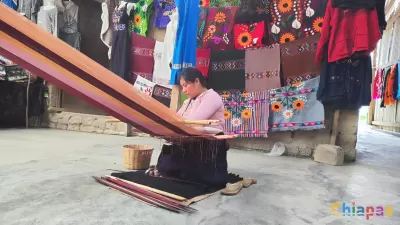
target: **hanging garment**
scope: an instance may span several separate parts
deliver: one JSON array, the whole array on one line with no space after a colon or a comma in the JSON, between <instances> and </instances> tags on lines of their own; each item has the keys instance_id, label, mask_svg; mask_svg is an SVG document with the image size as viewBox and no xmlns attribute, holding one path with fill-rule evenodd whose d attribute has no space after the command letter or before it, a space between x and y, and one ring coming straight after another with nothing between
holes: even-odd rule
<instances>
[{"instance_id":1,"label":"hanging garment","mask_svg":"<svg viewBox=\"0 0 400 225\"><path fill-rule=\"evenodd\" d=\"M315 57L316 51L320 37L320 34L309 36L302 39L297 40L282 44L281 47L282 73L285 87L295 83L307 80L314 78L318 76L321 70L320 65L315 63Z\"/></svg>"},{"instance_id":2,"label":"hanging garment","mask_svg":"<svg viewBox=\"0 0 400 225\"><path fill-rule=\"evenodd\" d=\"M52 6L42 6L39 11L37 19L37 24L47 31L56 36L58 35L57 18L57 16L58 12L56 7Z\"/></svg>"},{"instance_id":3,"label":"hanging garment","mask_svg":"<svg viewBox=\"0 0 400 225\"><path fill-rule=\"evenodd\" d=\"M397 73L398 71L397 76L397 87L396 85L397 89L397 93L396 98L398 100L400 100L400 71L399 66L400 68L400 62L398 63L397 64Z\"/></svg>"},{"instance_id":4,"label":"hanging garment","mask_svg":"<svg viewBox=\"0 0 400 225\"><path fill-rule=\"evenodd\" d=\"M241 0L228 0L230 1L224 0L205 0L206 2L209 1L209 6L212 7L224 7L235 6L239 6Z\"/></svg>"},{"instance_id":5,"label":"hanging garment","mask_svg":"<svg viewBox=\"0 0 400 225\"><path fill-rule=\"evenodd\" d=\"M211 51L210 62L210 69L208 79L208 87L218 91L222 91L234 89L243 90L245 89L245 50L225 50L223 51Z\"/></svg>"},{"instance_id":6,"label":"hanging garment","mask_svg":"<svg viewBox=\"0 0 400 225\"><path fill-rule=\"evenodd\" d=\"M169 87L170 85L171 69L170 65L172 61L173 57L175 44L178 25L178 15L176 11L170 15L170 24L169 22L166 29L166 33L164 39L164 48L162 52L162 56L161 61L159 65L160 69L159 69L153 73L153 81L154 83Z\"/></svg>"},{"instance_id":7,"label":"hanging garment","mask_svg":"<svg viewBox=\"0 0 400 225\"><path fill-rule=\"evenodd\" d=\"M203 76L207 78L208 76L210 61L210 57L211 51L208 49L197 49L196 52L196 67L203 75Z\"/></svg>"},{"instance_id":8,"label":"hanging garment","mask_svg":"<svg viewBox=\"0 0 400 225\"><path fill-rule=\"evenodd\" d=\"M247 49L245 52L245 86L247 92L255 92L273 89L279 88L281 87L280 72L280 46L277 44L273 46L260 49Z\"/></svg>"},{"instance_id":9,"label":"hanging garment","mask_svg":"<svg viewBox=\"0 0 400 225\"><path fill-rule=\"evenodd\" d=\"M280 131L311 130L320 129L325 128L324 123L324 119L325 117L323 104L317 100L317 92L320 79L319 77L270 91L270 102L271 112L269 116L269 128L271 132Z\"/></svg>"},{"instance_id":10,"label":"hanging garment","mask_svg":"<svg viewBox=\"0 0 400 225\"><path fill-rule=\"evenodd\" d=\"M235 24L234 27L234 38L235 48L238 49L245 49L252 48L263 47L262 40L264 36L264 32L265 26L264 21L260 21L262 22L258 22L249 24Z\"/></svg>"},{"instance_id":11,"label":"hanging garment","mask_svg":"<svg viewBox=\"0 0 400 225\"><path fill-rule=\"evenodd\" d=\"M201 7L200 10L200 17L198 22L197 33L197 48L201 48L201 47L203 43L203 37L205 29L207 16L208 14L208 8L204 7Z\"/></svg>"},{"instance_id":12,"label":"hanging garment","mask_svg":"<svg viewBox=\"0 0 400 225\"><path fill-rule=\"evenodd\" d=\"M395 91L394 87L395 83L395 77L397 74L397 63L391 67L391 70L385 81L385 89L384 96L385 94L384 101L384 106L389 106L395 104L396 102L394 93Z\"/></svg>"},{"instance_id":13,"label":"hanging garment","mask_svg":"<svg viewBox=\"0 0 400 225\"><path fill-rule=\"evenodd\" d=\"M178 11L178 17L180 18L178 21L178 27L174 51L172 63L172 68L170 82L171 85L179 85L179 78L181 71L185 68L192 67L196 67L196 44L197 26L200 15L200 7L198 1L177 0L175 1Z\"/></svg>"},{"instance_id":14,"label":"hanging garment","mask_svg":"<svg viewBox=\"0 0 400 225\"><path fill-rule=\"evenodd\" d=\"M32 22L37 23L37 17L41 6L43 6L43 0L19 0L18 3L18 12L20 13L24 13L26 18L27 18L32 21Z\"/></svg>"},{"instance_id":15,"label":"hanging garment","mask_svg":"<svg viewBox=\"0 0 400 225\"><path fill-rule=\"evenodd\" d=\"M101 30L100 37L103 42L108 48L109 49L108 53L108 57L111 58L112 39L113 29L113 14L114 10L119 4L119 0L105 0L102 4L102 13L101 17L102 21L102 25Z\"/></svg>"},{"instance_id":16,"label":"hanging garment","mask_svg":"<svg viewBox=\"0 0 400 225\"><path fill-rule=\"evenodd\" d=\"M303 38L307 36L313 35L321 32L322 25L324 21L324 15L326 7L326 0L272 0L270 8L271 21L269 27L270 44L281 43L281 44Z\"/></svg>"},{"instance_id":17,"label":"hanging garment","mask_svg":"<svg viewBox=\"0 0 400 225\"><path fill-rule=\"evenodd\" d=\"M149 96L152 96L153 90L155 85L156 84L140 76L138 76L134 84L134 87L138 90L144 93Z\"/></svg>"},{"instance_id":18,"label":"hanging garment","mask_svg":"<svg viewBox=\"0 0 400 225\"><path fill-rule=\"evenodd\" d=\"M325 62L322 65L320 76L320 83L317 94L317 99L324 103L331 105L337 109L352 109L350 110L358 109L362 106L368 106L371 100L372 66L370 56L361 56L358 58L352 58L331 63Z\"/></svg>"},{"instance_id":19,"label":"hanging garment","mask_svg":"<svg viewBox=\"0 0 400 225\"><path fill-rule=\"evenodd\" d=\"M362 52L366 55L369 55L376 47L377 43L381 37L376 10L374 9L370 10L366 9L350 10L345 10L331 7L331 0L329 0L324 19L320 42L319 40L316 56L316 62L322 62L324 58L326 48L327 50L327 58L328 62L333 62L350 57L357 52Z\"/></svg>"},{"instance_id":20,"label":"hanging garment","mask_svg":"<svg viewBox=\"0 0 400 225\"><path fill-rule=\"evenodd\" d=\"M153 83L155 79L154 76L156 74L161 74L166 71L162 71L162 58L164 47L164 43L159 41L155 41L155 45L153 54L154 62L154 66L152 74L152 79Z\"/></svg>"},{"instance_id":21,"label":"hanging garment","mask_svg":"<svg viewBox=\"0 0 400 225\"><path fill-rule=\"evenodd\" d=\"M148 25L152 16L153 12L154 0L139 0L135 5L134 9L131 10L131 17L129 23L129 30L132 32L146 37L147 35Z\"/></svg>"},{"instance_id":22,"label":"hanging garment","mask_svg":"<svg viewBox=\"0 0 400 225\"><path fill-rule=\"evenodd\" d=\"M159 28L166 28L167 25L170 21L170 19L168 15L172 12L170 11L176 10L176 6L174 1L172 0L154 0L155 15L154 19L153 26Z\"/></svg>"},{"instance_id":23,"label":"hanging garment","mask_svg":"<svg viewBox=\"0 0 400 225\"><path fill-rule=\"evenodd\" d=\"M240 5L235 15L235 24L252 24L257 23L264 22L263 27L263 36L260 40L263 45L269 45L269 32L268 25L271 20L269 9L271 4L270 0L241 0ZM237 39L235 36L235 43Z\"/></svg>"},{"instance_id":24,"label":"hanging garment","mask_svg":"<svg viewBox=\"0 0 400 225\"><path fill-rule=\"evenodd\" d=\"M223 100L225 109L224 116L225 122L224 131L226 135L237 135L241 137L267 137L268 135L269 100L269 91L253 92L229 91L220 93Z\"/></svg>"},{"instance_id":25,"label":"hanging garment","mask_svg":"<svg viewBox=\"0 0 400 225\"><path fill-rule=\"evenodd\" d=\"M390 67L386 67L385 69L384 67L384 72L382 77L383 77L382 81L383 85L382 92L382 97L380 105L380 108L384 108L386 107L385 105L385 101L386 95L385 95L387 87L387 82L386 82L391 72L392 68Z\"/></svg>"},{"instance_id":26,"label":"hanging garment","mask_svg":"<svg viewBox=\"0 0 400 225\"><path fill-rule=\"evenodd\" d=\"M376 72L376 74L374 78L373 93L373 99L378 99L382 98L383 80L383 76L384 70L382 69L377 69Z\"/></svg>"},{"instance_id":27,"label":"hanging garment","mask_svg":"<svg viewBox=\"0 0 400 225\"><path fill-rule=\"evenodd\" d=\"M138 34L132 33L131 42L130 72L131 78L130 82L133 84L135 83L137 77L139 76L143 77L151 82L153 80L152 76L154 67L154 50L156 42L154 39L150 38L144 37Z\"/></svg>"},{"instance_id":28,"label":"hanging garment","mask_svg":"<svg viewBox=\"0 0 400 225\"><path fill-rule=\"evenodd\" d=\"M15 10L17 10L17 6L18 4L16 3L19 3L15 0L1 0L0 2L4 3L6 5L11 8Z\"/></svg>"},{"instance_id":29,"label":"hanging garment","mask_svg":"<svg viewBox=\"0 0 400 225\"><path fill-rule=\"evenodd\" d=\"M156 84L153 89L152 97L161 103L168 107L170 107L171 100L171 96L172 90L173 89L169 88Z\"/></svg>"},{"instance_id":30,"label":"hanging garment","mask_svg":"<svg viewBox=\"0 0 400 225\"><path fill-rule=\"evenodd\" d=\"M209 8L207 17L206 22L206 29L204 32L201 48L207 49L208 48L212 50L225 50L234 49L233 30L235 14L238 8L237 6L230 6L228 7L215 7Z\"/></svg>"},{"instance_id":31,"label":"hanging garment","mask_svg":"<svg viewBox=\"0 0 400 225\"><path fill-rule=\"evenodd\" d=\"M127 13L127 3L124 6L116 8L113 13L113 31L112 46L110 66L110 70L120 77L124 79L129 82L131 81L131 77L129 75L130 66L131 44L131 40L128 33L128 28L129 16Z\"/></svg>"},{"instance_id":32,"label":"hanging garment","mask_svg":"<svg viewBox=\"0 0 400 225\"><path fill-rule=\"evenodd\" d=\"M386 0L332 0L332 7L334 8L349 9L371 9L376 8L378 16L379 26L381 29L381 31L385 30L387 23L385 17L385 6Z\"/></svg>"},{"instance_id":33,"label":"hanging garment","mask_svg":"<svg viewBox=\"0 0 400 225\"><path fill-rule=\"evenodd\" d=\"M79 7L71 1L54 0L54 3L58 10L57 26L59 30L58 31L58 37L62 40L67 43L75 49L80 50L81 35L78 29L78 18Z\"/></svg>"}]
</instances>

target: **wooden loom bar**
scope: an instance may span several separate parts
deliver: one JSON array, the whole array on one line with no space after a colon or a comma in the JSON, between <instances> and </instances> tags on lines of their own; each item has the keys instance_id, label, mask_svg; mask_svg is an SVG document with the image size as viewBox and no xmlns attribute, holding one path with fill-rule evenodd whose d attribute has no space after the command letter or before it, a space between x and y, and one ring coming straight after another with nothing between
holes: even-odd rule
<instances>
[{"instance_id":1,"label":"wooden loom bar","mask_svg":"<svg viewBox=\"0 0 400 225\"><path fill-rule=\"evenodd\" d=\"M108 113L118 119L132 125L146 133L156 136L204 136L200 132L184 124L183 119L172 110L152 98L137 90L130 84L59 39L3 4L0 4L0 54L58 87Z\"/></svg>"}]
</instances>

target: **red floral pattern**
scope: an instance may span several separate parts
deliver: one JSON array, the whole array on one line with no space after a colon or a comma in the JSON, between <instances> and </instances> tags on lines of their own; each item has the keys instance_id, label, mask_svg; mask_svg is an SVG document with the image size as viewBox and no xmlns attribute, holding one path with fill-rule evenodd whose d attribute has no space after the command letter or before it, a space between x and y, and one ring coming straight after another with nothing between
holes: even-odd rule
<instances>
[{"instance_id":1,"label":"red floral pattern","mask_svg":"<svg viewBox=\"0 0 400 225\"><path fill-rule=\"evenodd\" d=\"M264 35L264 21L261 21L261 22L249 24L236 24L234 27L234 34L235 48L240 50L250 48L262 47L264 46L262 43L262 39Z\"/></svg>"}]
</instances>

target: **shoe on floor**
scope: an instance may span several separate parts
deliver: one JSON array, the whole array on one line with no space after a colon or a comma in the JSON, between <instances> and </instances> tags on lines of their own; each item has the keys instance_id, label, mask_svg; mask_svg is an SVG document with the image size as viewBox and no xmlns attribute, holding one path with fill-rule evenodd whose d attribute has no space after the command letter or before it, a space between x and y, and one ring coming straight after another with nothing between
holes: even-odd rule
<instances>
[{"instance_id":1,"label":"shoe on floor","mask_svg":"<svg viewBox=\"0 0 400 225\"><path fill-rule=\"evenodd\" d=\"M222 189L220 193L224 195L234 195L238 194L243 187L243 182L241 181L233 184L229 183L226 186L226 188Z\"/></svg>"}]
</instances>

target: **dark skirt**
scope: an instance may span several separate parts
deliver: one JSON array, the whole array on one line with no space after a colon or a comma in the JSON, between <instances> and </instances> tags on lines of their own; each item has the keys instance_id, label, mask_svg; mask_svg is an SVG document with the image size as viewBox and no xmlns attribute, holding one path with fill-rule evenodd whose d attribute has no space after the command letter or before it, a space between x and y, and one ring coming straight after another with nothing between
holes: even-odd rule
<instances>
[{"instance_id":1,"label":"dark skirt","mask_svg":"<svg viewBox=\"0 0 400 225\"><path fill-rule=\"evenodd\" d=\"M372 65L370 56L358 56L360 57L330 63L326 62L323 63L320 78L320 82L317 94L317 99L325 105L329 105L337 109L346 109L353 110L358 109L362 106L369 106L371 99Z\"/></svg>"},{"instance_id":2,"label":"dark skirt","mask_svg":"<svg viewBox=\"0 0 400 225\"><path fill-rule=\"evenodd\" d=\"M163 145L161 153L158 159L157 167L162 176L168 177L215 186L225 186L228 179L227 151L229 148L227 141L223 140L214 141L204 140L199 140L181 144Z\"/></svg>"}]
</instances>

